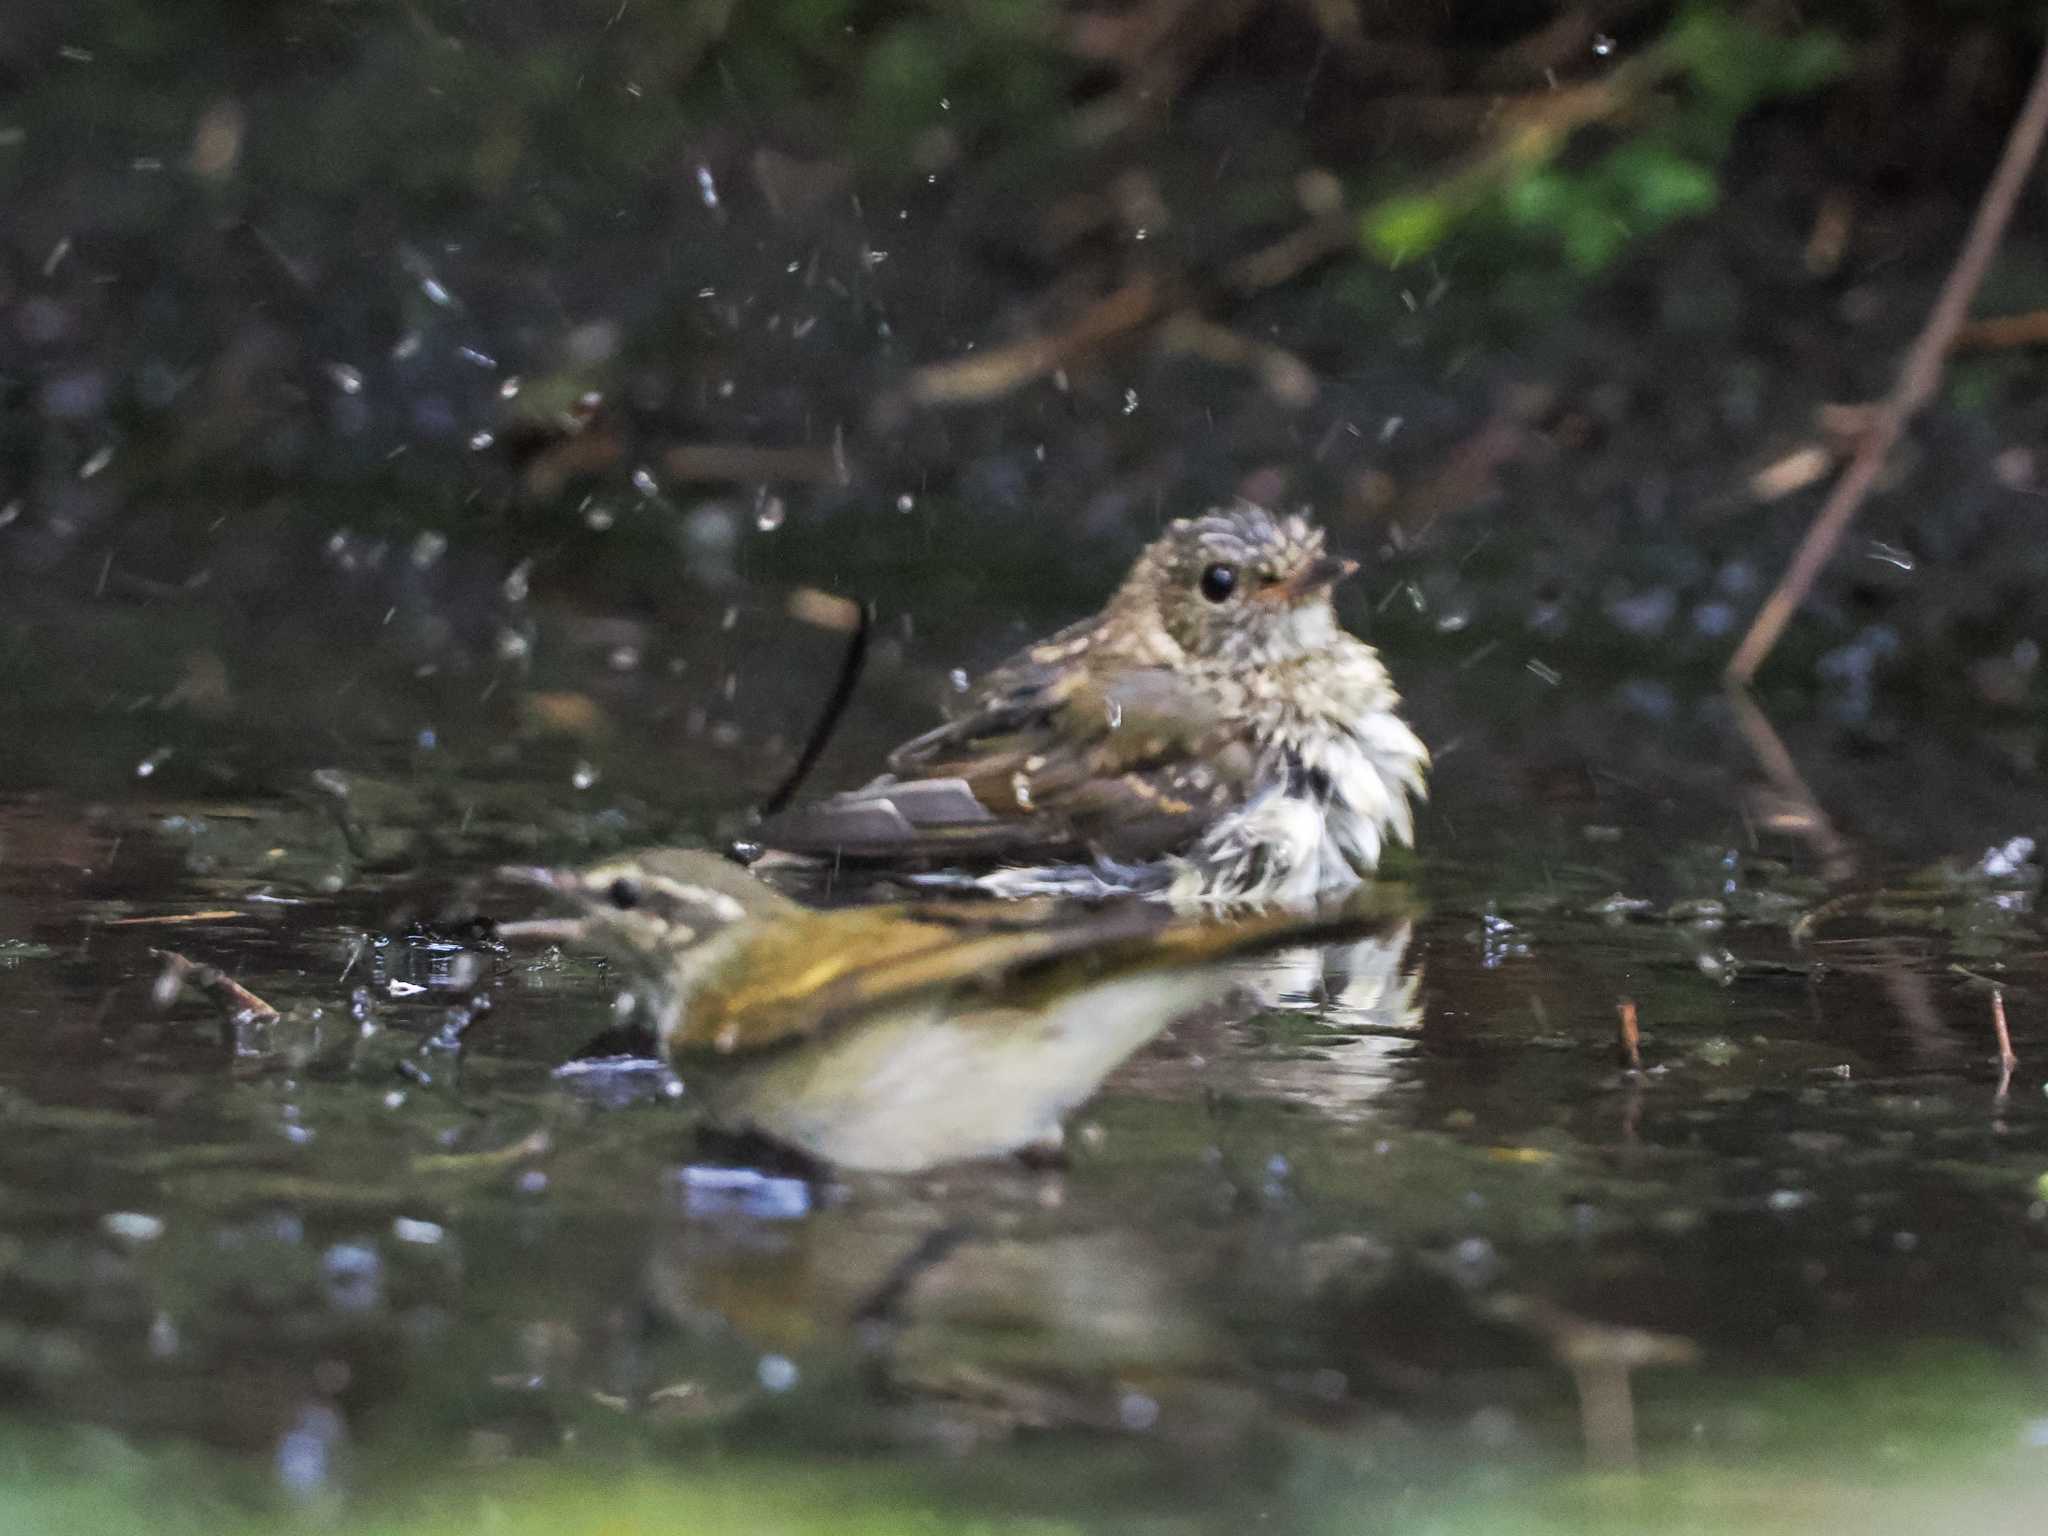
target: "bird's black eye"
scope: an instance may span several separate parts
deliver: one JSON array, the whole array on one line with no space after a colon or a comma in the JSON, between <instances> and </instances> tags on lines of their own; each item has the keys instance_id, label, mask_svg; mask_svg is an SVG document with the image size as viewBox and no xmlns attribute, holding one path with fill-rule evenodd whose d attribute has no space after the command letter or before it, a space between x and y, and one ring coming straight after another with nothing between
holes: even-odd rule
<instances>
[{"instance_id":1,"label":"bird's black eye","mask_svg":"<svg viewBox=\"0 0 2048 1536\"><path fill-rule=\"evenodd\" d=\"M617 909L622 911L631 910L639 906L642 894L639 885L631 879L621 876L612 881L607 893L610 903Z\"/></svg>"},{"instance_id":2,"label":"bird's black eye","mask_svg":"<svg viewBox=\"0 0 2048 1536\"><path fill-rule=\"evenodd\" d=\"M1216 563L1206 567L1200 577L1199 588L1203 596L1212 603L1221 603L1228 599L1236 588L1238 574L1236 568L1228 564Z\"/></svg>"}]
</instances>

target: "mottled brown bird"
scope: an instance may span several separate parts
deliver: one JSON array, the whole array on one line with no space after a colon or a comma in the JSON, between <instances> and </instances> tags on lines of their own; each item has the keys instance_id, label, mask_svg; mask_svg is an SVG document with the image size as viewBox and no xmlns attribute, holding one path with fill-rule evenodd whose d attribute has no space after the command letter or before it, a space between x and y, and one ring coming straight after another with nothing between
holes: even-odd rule
<instances>
[{"instance_id":1,"label":"mottled brown bird","mask_svg":"<svg viewBox=\"0 0 2048 1536\"><path fill-rule=\"evenodd\" d=\"M756 834L762 846L787 853L925 869L994 869L962 878L999 895L1086 894L1138 890L1180 901L1304 902L1353 885L1373 872L1388 841L1413 841L1413 801L1424 798L1429 752L1399 714L1400 699L1376 651L1336 623L1330 589L1357 566L1327 555L1321 530L1248 504L1174 522L1142 555L1100 613L1024 650L987 675L944 724L900 746L869 785L769 819Z\"/></svg>"}]
</instances>

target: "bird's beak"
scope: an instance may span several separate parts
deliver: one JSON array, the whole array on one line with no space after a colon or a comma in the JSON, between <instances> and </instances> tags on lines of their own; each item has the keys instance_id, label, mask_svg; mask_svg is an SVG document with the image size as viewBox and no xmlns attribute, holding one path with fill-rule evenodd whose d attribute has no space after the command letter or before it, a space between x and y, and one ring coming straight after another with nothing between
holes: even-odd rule
<instances>
[{"instance_id":1,"label":"bird's beak","mask_svg":"<svg viewBox=\"0 0 2048 1536\"><path fill-rule=\"evenodd\" d=\"M1260 595L1282 601L1294 601L1326 590L1357 572L1360 566L1356 560L1320 555L1301 564L1285 579L1261 591Z\"/></svg>"},{"instance_id":2,"label":"bird's beak","mask_svg":"<svg viewBox=\"0 0 2048 1536\"><path fill-rule=\"evenodd\" d=\"M510 884L528 888L534 888L561 895L572 894L574 876L567 872L543 866L503 865L495 870L496 877Z\"/></svg>"},{"instance_id":3,"label":"bird's beak","mask_svg":"<svg viewBox=\"0 0 2048 1536\"><path fill-rule=\"evenodd\" d=\"M587 926L579 917L546 917L496 923L494 932L501 941L514 945L553 943L572 944L581 942ZM575 895L572 873L539 866L506 865L495 870L497 878L509 884L527 888L536 888L559 897Z\"/></svg>"},{"instance_id":4,"label":"bird's beak","mask_svg":"<svg viewBox=\"0 0 2048 1536\"><path fill-rule=\"evenodd\" d=\"M571 918L542 918L497 923L494 929L496 937L506 944L516 946L547 944L578 945L583 942L589 930L585 921Z\"/></svg>"}]
</instances>

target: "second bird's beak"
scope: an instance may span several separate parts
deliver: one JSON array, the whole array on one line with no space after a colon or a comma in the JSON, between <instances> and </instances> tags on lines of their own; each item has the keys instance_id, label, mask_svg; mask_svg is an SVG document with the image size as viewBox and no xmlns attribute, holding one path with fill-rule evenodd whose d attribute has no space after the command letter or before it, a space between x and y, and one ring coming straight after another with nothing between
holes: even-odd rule
<instances>
[{"instance_id":1,"label":"second bird's beak","mask_svg":"<svg viewBox=\"0 0 2048 1536\"><path fill-rule=\"evenodd\" d=\"M538 889L565 895L573 892L576 883L572 873L544 866L528 865L500 865L495 872L496 878L507 883L531 889Z\"/></svg>"},{"instance_id":2,"label":"second bird's beak","mask_svg":"<svg viewBox=\"0 0 2048 1536\"><path fill-rule=\"evenodd\" d=\"M554 943L573 944L581 942L587 930L584 920L574 917L545 917L496 923L494 930L500 940L513 945ZM538 888L560 897L571 897L577 893L577 883L572 873L539 866L508 866L499 866L496 875L501 881L528 889Z\"/></svg>"}]
</instances>

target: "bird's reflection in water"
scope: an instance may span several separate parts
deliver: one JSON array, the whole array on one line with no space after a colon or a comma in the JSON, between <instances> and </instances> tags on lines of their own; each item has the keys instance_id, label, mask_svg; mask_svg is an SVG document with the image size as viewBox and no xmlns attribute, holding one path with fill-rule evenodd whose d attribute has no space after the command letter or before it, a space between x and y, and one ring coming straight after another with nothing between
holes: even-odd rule
<instances>
[{"instance_id":1,"label":"bird's reflection in water","mask_svg":"<svg viewBox=\"0 0 2048 1536\"><path fill-rule=\"evenodd\" d=\"M1332 1032L1320 1061L1243 1060L1289 1095L1322 1071L1346 1082L1331 1102L1353 1104L1373 1050L1415 1026L1416 980L1404 970L1408 909L1389 891L1346 912L1228 919L1175 916L1150 903L1117 908L907 904L817 911L745 884L749 877L700 856L645 855L544 880L574 915L549 936L602 949L619 962L698 1109L713 1125L800 1154L794 1175L769 1152L721 1159L715 1146L676 1173L660 1214L648 1282L651 1311L704 1349L728 1351L739 1393L775 1393L800 1377L881 1384L888 1432L958 1444L1031 1426L1157 1432L1198 1442L1237 1436L1255 1421L1262 1399L1209 1290L1234 1262L1225 1232L1168 1242L1053 1166L1067 1117L1158 1035L1175 1026L1224 1043L1261 1013L1315 1013ZM761 973L768 963L805 981L799 990Z\"/></svg>"}]
</instances>

